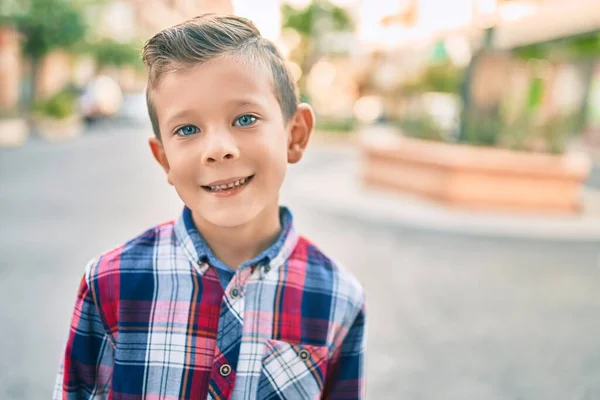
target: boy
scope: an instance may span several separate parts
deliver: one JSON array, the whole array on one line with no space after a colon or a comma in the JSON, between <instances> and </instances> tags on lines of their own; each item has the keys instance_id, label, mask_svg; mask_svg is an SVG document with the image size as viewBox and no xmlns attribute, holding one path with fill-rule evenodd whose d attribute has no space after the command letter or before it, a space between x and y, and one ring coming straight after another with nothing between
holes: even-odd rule
<instances>
[{"instance_id":1,"label":"boy","mask_svg":"<svg viewBox=\"0 0 600 400\"><path fill-rule=\"evenodd\" d=\"M69 336L55 391L54 399L315 399L352 399L364 397L364 293L358 283L294 230L290 210L279 206L278 197L288 163L298 163L306 147L315 121L310 106L298 103L294 83L279 53L247 19L230 16L204 15L158 33L145 44L142 57L149 73L147 103L155 136L148 141L153 154L184 203L183 213L176 222L161 224L89 263L79 289Z\"/></svg>"}]
</instances>

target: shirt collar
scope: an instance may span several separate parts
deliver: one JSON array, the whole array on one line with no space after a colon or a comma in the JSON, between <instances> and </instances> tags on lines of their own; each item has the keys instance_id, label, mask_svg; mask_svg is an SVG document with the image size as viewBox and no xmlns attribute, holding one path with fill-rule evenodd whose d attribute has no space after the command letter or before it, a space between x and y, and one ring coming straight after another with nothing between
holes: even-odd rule
<instances>
[{"instance_id":1,"label":"shirt collar","mask_svg":"<svg viewBox=\"0 0 600 400\"><path fill-rule=\"evenodd\" d=\"M256 257L243 263L238 269L252 265L269 266L271 270L277 268L287 260L295 248L298 241L298 236L295 230L293 222L293 216L288 208L281 206L279 209L279 215L282 227L282 231L274 243ZM224 270L234 272L216 257L199 231L193 222L191 210L185 205L183 211L175 226L175 233L187 254L194 262L199 263L207 262L217 268Z\"/></svg>"}]
</instances>

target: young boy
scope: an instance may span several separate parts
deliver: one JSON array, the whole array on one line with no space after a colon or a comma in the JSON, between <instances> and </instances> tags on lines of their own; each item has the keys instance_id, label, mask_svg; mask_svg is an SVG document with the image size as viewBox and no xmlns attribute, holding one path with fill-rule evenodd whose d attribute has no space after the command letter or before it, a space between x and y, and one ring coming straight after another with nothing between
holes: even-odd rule
<instances>
[{"instance_id":1,"label":"young boy","mask_svg":"<svg viewBox=\"0 0 600 400\"><path fill-rule=\"evenodd\" d=\"M148 141L153 154L184 203L183 213L176 222L161 224L89 263L81 283L55 391L54 399L341 399L355 399L364 397L364 292L355 279L295 232L290 211L279 205L279 192L288 164L300 161L315 123L311 107L297 102L295 84L276 48L246 19L230 16L204 15L158 33L147 42L142 57L149 73L147 102L155 136Z\"/></svg>"}]
</instances>

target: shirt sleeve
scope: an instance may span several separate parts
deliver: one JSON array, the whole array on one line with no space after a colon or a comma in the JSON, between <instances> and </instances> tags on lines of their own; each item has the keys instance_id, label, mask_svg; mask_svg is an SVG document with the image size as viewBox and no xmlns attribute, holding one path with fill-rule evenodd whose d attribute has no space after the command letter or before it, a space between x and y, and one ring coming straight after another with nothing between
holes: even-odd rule
<instances>
[{"instance_id":1,"label":"shirt sleeve","mask_svg":"<svg viewBox=\"0 0 600 400\"><path fill-rule=\"evenodd\" d=\"M88 399L105 399L109 396L114 360L114 348L110 336L106 333L99 310L94 300L85 277L80 284L72 318L68 338L61 360L56 380L53 398L55 400Z\"/></svg>"},{"instance_id":2,"label":"shirt sleeve","mask_svg":"<svg viewBox=\"0 0 600 400\"><path fill-rule=\"evenodd\" d=\"M323 399L334 400L345 399L364 399L366 394L364 370L366 342L365 325L365 308L364 303L352 324L340 347L339 347L328 365L325 389L323 395Z\"/></svg>"}]
</instances>

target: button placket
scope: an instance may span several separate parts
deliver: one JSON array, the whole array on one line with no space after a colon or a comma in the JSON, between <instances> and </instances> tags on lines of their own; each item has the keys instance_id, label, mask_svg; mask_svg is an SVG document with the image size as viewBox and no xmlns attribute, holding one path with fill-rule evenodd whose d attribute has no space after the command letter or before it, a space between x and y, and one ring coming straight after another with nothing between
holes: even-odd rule
<instances>
[{"instance_id":1,"label":"button placket","mask_svg":"<svg viewBox=\"0 0 600 400\"><path fill-rule=\"evenodd\" d=\"M196 263L198 267L198 272L200 272L200 274L203 274L209 269L210 265L204 261L202 260L197 260Z\"/></svg>"},{"instance_id":2,"label":"button placket","mask_svg":"<svg viewBox=\"0 0 600 400\"><path fill-rule=\"evenodd\" d=\"M244 287L252 273L252 269L248 267L244 267L243 269L236 271L236 272L232 280L232 286L226 291L229 297L232 302L241 299L244 295Z\"/></svg>"},{"instance_id":3,"label":"button placket","mask_svg":"<svg viewBox=\"0 0 600 400\"><path fill-rule=\"evenodd\" d=\"M256 269L258 270L259 278L262 281L271 270L272 269L270 265L268 264L264 265L258 265Z\"/></svg>"}]
</instances>

